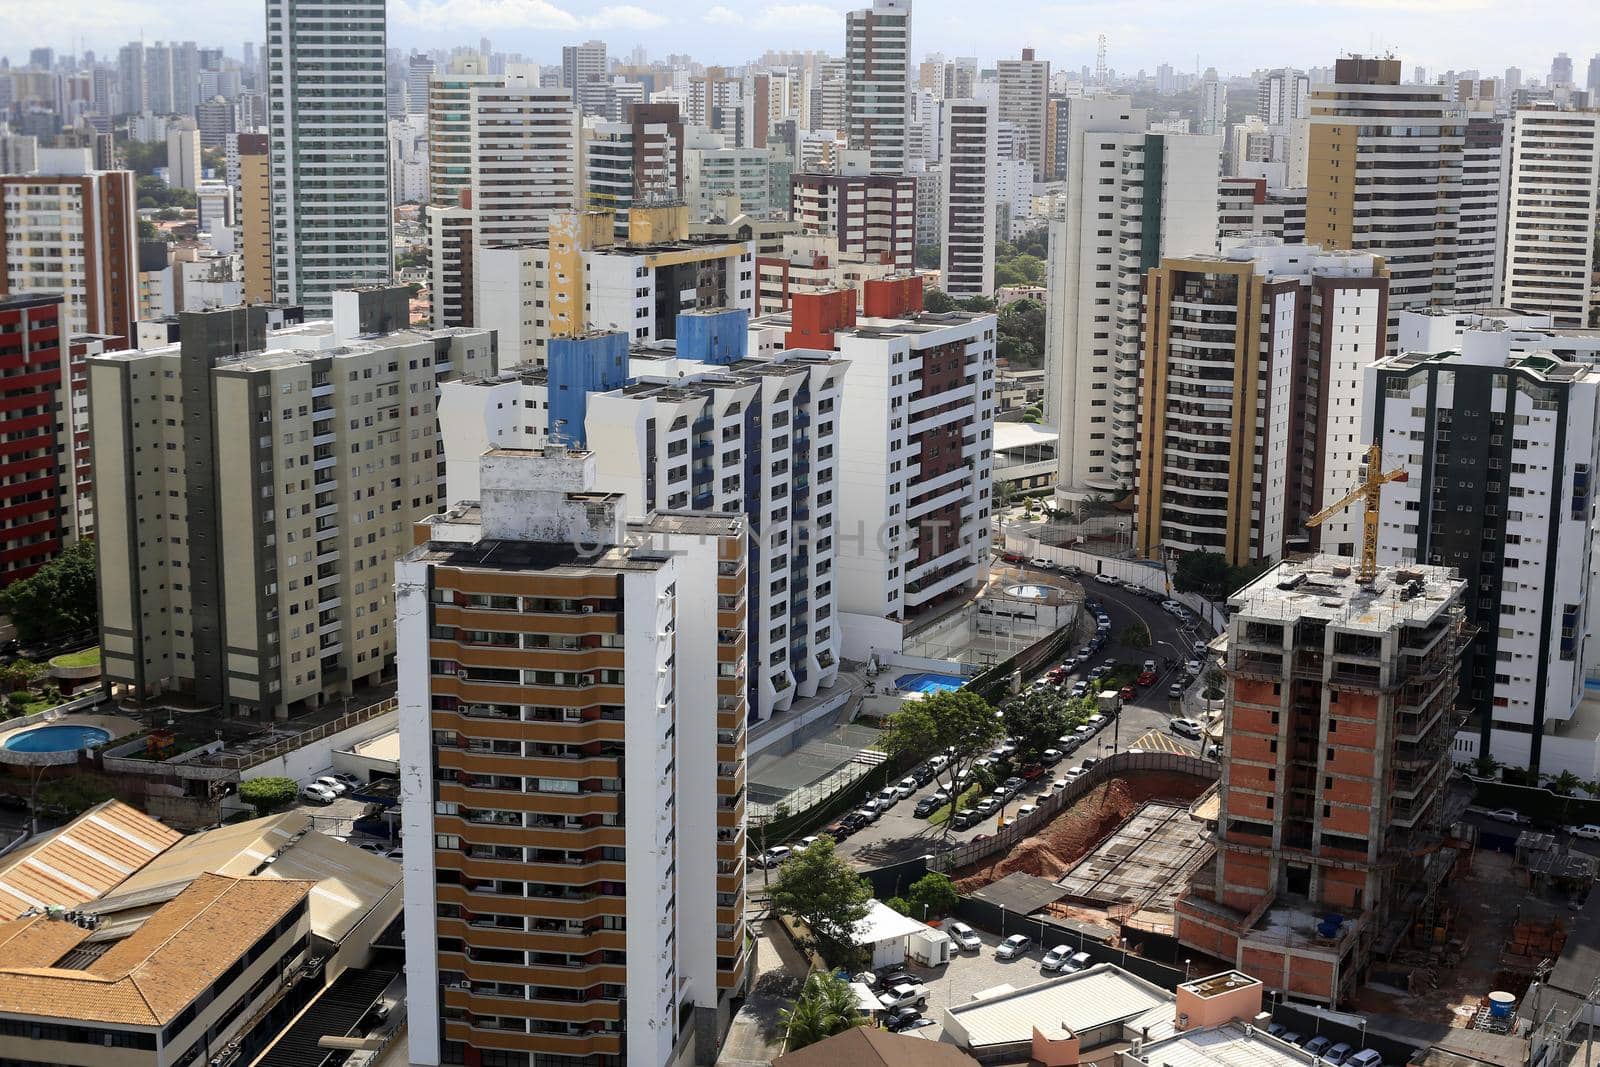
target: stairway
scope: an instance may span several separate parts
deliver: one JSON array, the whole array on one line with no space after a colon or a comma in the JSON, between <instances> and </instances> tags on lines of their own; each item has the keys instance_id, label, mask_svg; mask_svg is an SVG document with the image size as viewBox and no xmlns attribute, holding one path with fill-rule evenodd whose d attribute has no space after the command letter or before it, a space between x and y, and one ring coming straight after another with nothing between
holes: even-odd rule
<instances>
[{"instance_id":1,"label":"stairway","mask_svg":"<svg viewBox=\"0 0 1600 1067\"><path fill-rule=\"evenodd\" d=\"M255 1067L320 1067L334 1051L319 1048L318 1041L325 1036L349 1036L396 974L398 970L349 968L345 971L295 1020L274 1045L255 1061Z\"/></svg>"}]
</instances>

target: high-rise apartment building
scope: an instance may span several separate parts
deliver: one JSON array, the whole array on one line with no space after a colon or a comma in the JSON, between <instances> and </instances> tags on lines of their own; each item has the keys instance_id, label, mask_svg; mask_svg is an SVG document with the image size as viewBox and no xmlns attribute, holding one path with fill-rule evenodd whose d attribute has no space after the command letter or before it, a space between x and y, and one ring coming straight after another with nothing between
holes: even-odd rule
<instances>
[{"instance_id":1,"label":"high-rise apartment building","mask_svg":"<svg viewBox=\"0 0 1600 1067\"><path fill-rule=\"evenodd\" d=\"M846 362L820 353L777 353L766 359L745 359L747 317L741 312L713 311L684 314L673 345L628 345L622 336L599 334L552 343L550 367L521 369L494 379L450 382L441 391L440 415L451 498L478 497L478 457L489 447L530 448L562 443L594 452L597 490L622 494L626 516L638 521L657 511L713 511L746 515L751 538L748 704L752 723L762 721L837 680L840 636L834 581L841 405Z\"/></svg>"},{"instance_id":2,"label":"high-rise apartment building","mask_svg":"<svg viewBox=\"0 0 1600 1067\"><path fill-rule=\"evenodd\" d=\"M849 11L846 16L845 67L845 123L850 148L868 152L870 173L877 175L899 175L906 172L911 76L910 56L912 8L911 0L873 0L871 7Z\"/></svg>"},{"instance_id":3,"label":"high-rise apartment building","mask_svg":"<svg viewBox=\"0 0 1600 1067\"><path fill-rule=\"evenodd\" d=\"M970 596L986 579L988 560L993 418L996 410L994 315L923 313L920 276L864 281L860 317L851 292L795 295L790 313L752 322L752 338L758 352L774 347L830 349L850 365L839 412L840 452L835 586L845 657L858 659L874 647L899 649L904 632L951 601Z\"/></svg>"},{"instance_id":4,"label":"high-rise apartment building","mask_svg":"<svg viewBox=\"0 0 1600 1067\"><path fill-rule=\"evenodd\" d=\"M870 256L886 256L898 269L909 270L915 266L917 180L909 175L797 173L791 176L791 217L798 225L802 234L835 238L841 252Z\"/></svg>"},{"instance_id":5,"label":"high-rise apartment building","mask_svg":"<svg viewBox=\"0 0 1600 1067\"><path fill-rule=\"evenodd\" d=\"M1596 302L1597 230L1600 226L1600 110L1567 110L1546 106L1520 108L1514 114L1508 155L1510 174L1505 236L1504 306L1521 312L1549 315L1558 327L1585 327L1600 324L1600 306Z\"/></svg>"},{"instance_id":6,"label":"high-rise apartment building","mask_svg":"<svg viewBox=\"0 0 1600 1067\"><path fill-rule=\"evenodd\" d=\"M133 172L94 170L88 149L40 149L37 173L0 176L0 296L24 293L58 293L63 301L59 322L66 337L90 333L118 339L107 343L112 348L131 343L138 314L137 267L137 233Z\"/></svg>"},{"instance_id":7,"label":"high-rise apartment building","mask_svg":"<svg viewBox=\"0 0 1600 1067\"><path fill-rule=\"evenodd\" d=\"M1374 955L1387 956L1441 888L1455 857L1440 845L1464 622L1462 604L1471 587L1447 567L1382 567L1371 584L1358 581L1349 559L1320 555L1276 566L1230 597L1215 861L1196 875L1174 910L1179 942L1253 972L1298 1000L1333 1005L1345 1001Z\"/></svg>"},{"instance_id":8,"label":"high-rise apartment building","mask_svg":"<svg viewBox=\"0 0 1600 1067\"><path fill-rule=\"evenodd\" d=\"M1286 244L1303 245L1305 229L1305 189L1285 189L1274 184L1274 178L1282 174L1282 164L1245 163L1243 175L1223 177L1219 181L1219 250L1225 250L1242 239L1269 237L1278 239ZM1253 173L1273 173L1273 178L1249 175Z\"/></svg>"},{"instance_id":9,"label":"high-rise apartment building","mask_svg":"<svg viewBox=\"0 0 1600 1067\"><path fill-rule=\"evenodd\" d=\"M608 74L607 50L604 41L591 40L582 44L563 46L560 87L570 90L574 103L580 103L579 96L583 86L592 83L605 82Z\"/></svg>"},{"instance_id":10,"label":"high-rise apartment building","mask_svg":"<svg viewBox=\"0 0 1600 1067\"><path fill-rule=\"evenodd\" d=\"M167 151L168 185L193 192L198 190L201 177L200 165L201 157L200 133L196 124L192 120L175 122L168 127L167 138Z\"/></svg>"},{"instance_id":11,"label":"high-rise apartment building","mask_svg":"<svg viewBox=\"0 0 1600 1067\"><path fill-rule=\"evenodd\" d=\"M1122 96L1091 96L1063 100L1067 114L1063 123L1066 194L1058 198L1050 224L1048 266L1050 315L1046 327L1046 391L1048 416L1060 429L1058 493L1070 497L1132 490L1136 471L1142 277L1164 257L1206 254L1217 248L1221 138L1148 132L1147 113Z\"/></svg>"},{"instance_id":12,"label":"high-rise apartment building","mask_svg":"<svg viewBox=\"0 0 1600 1067\"><path fill-rule=\"evenodd\" d=\"M992 102L946 98L942 104L941 224L942 284L946 292L955 297L987 296L993 293L996 228L996 170L1002 161L996 159L996 111Z\"/></svg>"},{"instance_id":13,"label":"high-rise apartment building","mask_svg":"<svg viewBox=\"0 0 1600 1067\"><path fill-rule=\"evenodd\" d=\"M1197 119L1193 132L1205 136L1219 136L1227 133L1227 85L1219 76L1214 68L1208 68L1199 84L1199 99Z\"/></svg>"},{"instance_id":14,"label":"high-rise apartment building","mask_svg":"<svg viewBox=\"0 0 1600 1067\"><path fill-rule=\"evenodd\" d=\"M1552 60L1548 84L1549 88L1571 88L1574 84L1574 77L1573 62L1566 52L1561 52Z\"/></svg>"},{"instance_id":15,"label":"high-rise apartment building","mask_svg":"<svg viewBox=\"0 0 1600 1067\"><path fill-rule=\"evenodd\" d=\"M268 151L268 136L262 133L243 133L234 135L239 172L238 187L239 248L243 258L245 303L269 303L273 300L272 261L271 169Z\"/></svg>"},{"instance_id":16,"label":"high-rise apartment building","mask_svg":"<svg viewBox=\"0 0 1600 1067\"><path fill-rule=\"evenodd\" d=\"M1509 767L1527 767L1534 776L1571 771L1585 778L1600 769L1600 743L1578 714L1585 692L1585 646L1593 624L1587 591L1591 586L1595 472L1600 469L1600 363L1561 360L1546 350L1516 352L1505 334L1467 331L1448 350L1401 352L1366 368L1363 435L1383 448L1385 465L1406 469L1409 479L1386 490L1380 517L1380 560L1404 566L1414 561L1453 568L1471 590L1463 606L1478 632L1461 660L1460 701L1472 711L1453 752L1458 763L1488 755Z\"/></svg>"},{"instance_id":17,"label":"high-rise apartment building","mask_svg":"<svg viewBox=\"0 0 1600 1067\"><path fill-rule=\"evenodd\" d=\"M273 289L276 302L302 304L313 317L331 314L333 292L357 284L387 281L393 272L386 113L386 0L267 0L266 90L268 99L273 221Z\"/></svg>"},{"instance_id":18,"label":"high-rise apartment building","mask_svg":"<svg viewBox=\"0 0 1600 1067\"><path fill-rule=\"evenodd\" d=\"M177 691L230 713L275 718L350 692L355 684L380 676L394 661L392 566L410 543L410 523L436 510L440 478L434 395L440 377L493 370L495 340L486 333L455 331L432 335L406 330L408 293L404 286L334 294L335 318L268 333L261 305L183 314L179 344L94 357L89 363L104 678L108 685L142 698Z\"/></svg>"},{"instance_id":19,"label":"high-rise apartment building","mask_svg":"<svg viewBox=\"0 0 1600 1067\"><path fill-rule=\"evenodd\" d=\"M1385 273L1380 258L1364 253L1325 253L1314 247L1262 241L1238 248L1227 255L1166 259L1149 273L1145 291L1142 424L1135 528L1139 553L1156 560L1192 551L1213 552L1239 567L1311 546L1315 532L1304 528L1322 498L1324 425L1329 409L1354 392L1334 393L1360 383L1338 365L1337 344L1364 337L1367 361L1383 353Z\"/></svg>"},{"instance_id":20,"label":"high-rise apartment building","mask_svg":"<svg viewBox=\"0 0 1600 1067\"><path fill-rule=\"evenodd\" d=\"M1334 84L1313 85L1308 150L1307 240L1322 247L1370 251L1383 255L1391 270L1391 317L1400 310L1455 302L1457 276L1473 263L1460 247L1463 153L1466 119L1449 86L1400 84L1401 61L1353 56L1336 60ZM1492 256L1492 249L1479 248L1476 257Z\"/></svg>"},{"instance_id":21,"label":"high-rise apartment building","mask_svg":"<svg viewBox=\"0 0 1600 1067\"><path fill-rule=\"evenodd\" d=\"M0 297L0 357L8 368L6 396L0 402L6 428L5 440L0 443L0 514L5 516L0 533L0 587L28 576L55 557L62 548L93 532L92 471L86 453L88 434L84 365L86 355L102 350L103 338L67 338L61 327L63 302L59 293L18 293Z\"/></svg>"},{"instance_id":22,"label":"high-rise apartment building","mask_svg":"<svg viewBox=\"0 0 1600 1067\"><path fill-rule=\"evenodd\" d=\"M629 104L624 122L598 124L585 128L584 159L586 207L614 213L617 240L627 239L629 210L634 202L653 199L664 201L682 199L685 193L685 169L683 155L685 132L676 103Z\"/></svg>"},{"instance_id":23,"label":"high-rise apartment building","mask_svg":"<svg viewBox=\"0 0 1600 1067\"><path fill-rule=\"evenodd\" d=\"M1033 48L1022 49L1021 59L1001 59L997 61L998 89L998 120L1012 124L1018 132L1019 149L1018 156L1035 164L1035 178L1040 181L1046 181L1045 136L1046 114L1050 79L1050 65L1048 60L1037 60Z\"/></svg>"},{"instance_id":24,"label":"high-rise apartment building","mask_svg":"<svg viewBox=\"0 0 1600 1067\"><path fill-rule=\"evenodd\" d=\"M1503 117L1493 113L1473 111L1467 115L1462 161L1462 182L1456 275L1456 304L1471 306L1491 306L1500 302L1503 283L1505 260L1506 207L1509 188L1511 153L1511 124Z\"/></svg>"},{"instance_id":25,"label":"high-rise apartment building","mask_svg":"<svg viewBox=\"0 0 1600 1067\"><path fill-rule=\"evenodd\" d=\"M730 1022L730 1001L746 993L751 943L745 932L745 715L747 546L743 517L710 513L658 514L628 526L620 494L595 491L595 455L584 452L496 449L484 457L479 498L419 524L414 547L398 565L396 590L404 825L410 1063L693 1063L698 1040L709 1059Z\"/></svg>"},{"instance_id":26,"label":"high-rise apartment building","mask_svg":"<svg viewBox=\"0 0 1600 1067\"><path fill-rule=\"evenodd\" d=\"M409 57L406 72L406 113L416 115L426 115L429 109L430 93L430 84L435 74L436 65L432 57L414 54Z\"/></svg>"},{"instance_id":27,"label":"high-rise apartment building","mask_svg":"<svg viewBox=\"0 0 1600 1067\"><path fill-rule=\"evenodd\" d=\"M1257 82L1257 115L1267 127L1282 127L1310 117L1310 100L1311 84L1309 76L1305 72L1290 68L1278 68L1266 72Z\"/></svg>"},{"instance_id":28,"label":"high-rise apartment building","mask_svg":"<svg viewBox=\"0 0 1600 1067\"><path fill-rule=\"evenodd\" d=\"M702 220L713 215L721 199L729 195L737 196L743 208L754 216L785 212L790 200L789 184L785 181L776 189L774 179L779 168L777 157L767 148L734 147L723 136L692 127L686 139L684 154L686 200L691 219ZM782 173L787 176L787 165L782 165Z\"/></svg>"},{"instance_id":29,"label":"high-rise apartment building","mask_svg":"<svg viewBox=\"0 0 1600 1067\"><path fill-rule=\"evenodd\" d=\"M633 343L673 339L680 312L701 308L754 309L755 284L754 252L749 241L688 237L687 208L680 202L661 205L634 205L630 213L630 239L616 242L614 220L609 212L587 211L552 215L550 240L513 247L481 250L474 265L473 297L477 324L498 334L502 366L545 365L551 338L578 336L592 329L626 332Z\"/></svg>"}]
</instances>

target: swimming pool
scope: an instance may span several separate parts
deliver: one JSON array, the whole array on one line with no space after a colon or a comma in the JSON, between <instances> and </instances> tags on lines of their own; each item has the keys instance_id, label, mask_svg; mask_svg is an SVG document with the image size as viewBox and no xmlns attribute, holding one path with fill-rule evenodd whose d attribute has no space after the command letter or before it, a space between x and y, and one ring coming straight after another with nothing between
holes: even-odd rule
<instances>
[{"instance_id":1,"label":"swimming pool","mask_svg":"<svg viewBox=\"0 0 1600 1067\"><path fill-rule=\"evenodd\" d=\"M110 739L110 734L106 730L91 726L55 724L24 731L13 735L5 741L4 748L11 751L40 753L74 751L96 744L102 744Z\"/></svg>"},{"instance_id":2,"label":"swimming pool","mask_svg":"<svg viewBox=\"0 0 1600 1067\"><path fill-rule=\"evenodd\" d=\"M899 676L895 680L895 685L900 691L928 694L959 689L965 684L966 678L962 676L929 672L918 672Z\"/></svg>"},{"instance_id":3,"label":"swimming pool","mask_svg":"<svg viewBox=\"0 0 1600 1067\"><path fill-rule=\"evenodd\" d=\"M1059 591L1052 587L1038 584L1012 585L1005 590L1008 595L1021 599L1044 599L1056 594Z\"/></svg>"}]
</instances>

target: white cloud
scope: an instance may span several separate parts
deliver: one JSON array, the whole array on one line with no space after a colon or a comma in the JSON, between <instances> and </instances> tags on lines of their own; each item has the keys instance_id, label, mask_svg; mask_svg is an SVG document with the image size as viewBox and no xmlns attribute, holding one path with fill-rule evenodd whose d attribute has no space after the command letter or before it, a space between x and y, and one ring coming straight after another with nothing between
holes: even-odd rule
<instances>
[{"instance_id":1,"label":"white cloud","mask_svg":"<svg viewBox=\"0 0 1600 1067\"><path fill-rule=\"evenodd\" d=\"M628 4L602 7L592 14L579 16L547 0L390 0L389 12L391 23L440 32L467 29L541 29L578 31L637 30L660 28L669 22L665 16L636 5Z\"/></svg>"},{"instance_id":2,"label":"white cloud","mask_svg":"<svg viewBox=\"0 0 1600 1067\"><path fill-rule=\"evenodd\" d=\"M658 28L667 24L668 20L665 16L634 5L621 5L601 8L596 14L583 19L583 24L587 27L598 30L609 29L630 29L634 30Z\"/></svg>"},{"instance_id":3,"label":"white cloud","mask_svg":"<svg viewBox=\"0 0 1600 1067\"><path fill-rule=\"evenodd\" d=\"M724 25L737 25L744 21L743 17L739 12L722 5L715 5L702 13L701 19L705 22Z\"/></svg>"}]
</instances>

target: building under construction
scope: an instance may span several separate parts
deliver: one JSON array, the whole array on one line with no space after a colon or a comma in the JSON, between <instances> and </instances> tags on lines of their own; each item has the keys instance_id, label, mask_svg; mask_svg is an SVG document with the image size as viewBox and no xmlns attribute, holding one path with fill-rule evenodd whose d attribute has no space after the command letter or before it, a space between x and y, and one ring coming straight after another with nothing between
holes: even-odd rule
<instances>
[{"instance_id":1,"label":"building under construction","mask_svg":"<svg viewBox=\"0 0 1600 1067\"><path fill-rule=\"evenodd\" d=\"M1231 597L1228 633L1216 643L1225 651L1228 685L1215 862L1198 873L1176 907L1176 935L1184 944L1229 962L1296 998L1337 1005L1346 997L1374 955L1392 953L1415 915L1427 908L1456 858L1443 837L1449 743L1458 725L1455 698L1464 631L1462 599L1465 586L1451 569L1432 566L1382 567L1366 582L1349 557L1317 556L1279 564Z\"/></svg>"}]
</instances>

